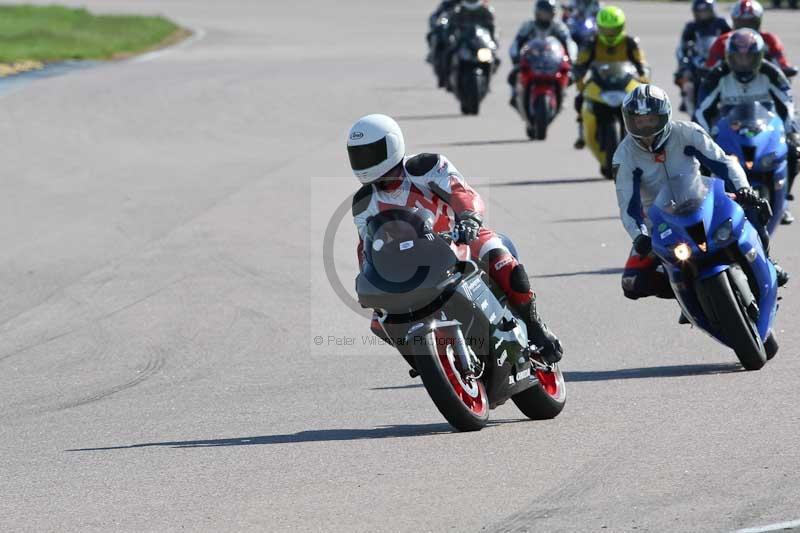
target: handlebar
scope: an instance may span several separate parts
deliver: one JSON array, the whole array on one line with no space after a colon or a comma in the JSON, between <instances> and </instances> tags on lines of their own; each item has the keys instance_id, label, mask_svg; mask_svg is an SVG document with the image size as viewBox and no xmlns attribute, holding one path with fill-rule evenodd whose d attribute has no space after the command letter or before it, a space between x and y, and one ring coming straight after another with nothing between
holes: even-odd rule
<instances>
[{"instance_id":1,"label":"handlebar","mask_svg":"<svg viewBox=\"0 0 800 533\"><path fill-rule=\"evenodd\" d=\"M458 240L458 233L457 229L452 231L442 232L438 232L437 235L441 238L445 240L449 244L450 244Z\"/></svg>"}]
</instances>

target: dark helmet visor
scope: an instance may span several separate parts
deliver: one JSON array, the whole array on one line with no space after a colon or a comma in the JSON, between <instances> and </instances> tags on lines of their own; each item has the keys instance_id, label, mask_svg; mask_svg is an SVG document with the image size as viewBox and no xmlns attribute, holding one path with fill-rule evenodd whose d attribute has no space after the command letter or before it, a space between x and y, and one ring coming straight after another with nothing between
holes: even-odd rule
<instances>
[{"instance_id":1,"label":"dark helmet visor","mask_svg":"<svg viewBox=\"0 0 800 533\"><path fill-rule=\"evenodd\" d=\"M623 116L627 129L632 136L641 138L650 137L656 135L664 129L669 121L669 116L666 114L652 114L640 115L624 112Z\"/></svg>"},{"instance_id":2,"label":"dark helmet visor","mask_svg":"<svg viewBox=\"0 0 800 533\"><path fill-rule=\"evenodd\" d=\"M387 142L385 137L377 141L369 144L353 146L348 146L348 154L352 170L364 170L373 167L386 160L388 156Z\"/></svg>"},{"instance_id":3,"label":"dark helmet visor","mask_svg":"<svg viewBox=\"0 0 800 533\"><path fill-rule=\"evenodd\" d=\"M728 64L733 71L739 73L747 73L754 72L758 67L760 62L760 58L759 54L751 52L732 52L727 55Z\"/></svg>"}]
</instances>

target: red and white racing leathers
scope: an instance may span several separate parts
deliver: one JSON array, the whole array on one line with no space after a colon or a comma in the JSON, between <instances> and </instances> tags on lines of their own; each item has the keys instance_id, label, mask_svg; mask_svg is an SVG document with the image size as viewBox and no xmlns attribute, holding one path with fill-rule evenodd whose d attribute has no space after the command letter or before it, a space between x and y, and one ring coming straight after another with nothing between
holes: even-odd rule
<instances>
[{"instance_id":1,"label":"red and white racing leathers","mask_svg":"<svg viewBox=\"0 0 800 533\"><path fill-rule=\"evenodd\" d=\"M766 59L773 62L783 71L791 67L786 56L784 47L778 36L770 32L759 32L762 37L767 48ZM709 50L705 65L708 70L712 69L719 65L725 58L725 50L728 41L733 32L731 31L722 34L716 39Z\"/></svg>"},{"instance_id":2,"label":"red and white racing leathers","mask_svg":"<svg viewBox=\"0 0 800 533\"><path fill-rule=\"evenodd\" d=\"M382 184L371 184L363 186L355 195L353 201L353 211L354 221L359 233L358 255L359 265L363 264L363 247L368 219L379 212L400 207L418 208L427 211L435 232L452 231L460 214L471 211L483 215L485 209L484 202L476 191L469 186L454 165L446 157L436 154L420 154L405 159L403 163L403 176L389 187ZM530 302L534 297L525 270L494 231L485 227L481 227L477 238L469 244L470 255L487 269L490 276L506 294L510 304L517 308Z\"/></svg>"}]
</instances>

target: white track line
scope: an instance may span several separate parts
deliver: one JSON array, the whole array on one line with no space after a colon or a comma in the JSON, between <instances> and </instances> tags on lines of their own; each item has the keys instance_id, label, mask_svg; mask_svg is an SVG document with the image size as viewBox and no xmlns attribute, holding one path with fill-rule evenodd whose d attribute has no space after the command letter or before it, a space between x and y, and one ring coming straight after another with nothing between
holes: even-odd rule
<instances>
[{"instance_id":1,"label":"white track line","mask_svg":"<svg viewBox=\"0 0 800 533\"><path fill-rule=\"evenodd\" d=\"M130 61L135 62L145 62L153 60L172 52L190 46L206 37L206 31L201 28L191 28L192 34L190 37L173 46L171 46L158 50L133 57Z\"/></svg>"},{"instance_id":2,"label":"white track line","mask_svg":"<svg viewBox=\"0 0 800 533\"><path fill-rule=\"evenodd\" d=\"M771 524L763 526L759 526L737 530L733 533L758 533L775 531L786 530L790 530L796 528L800 528L800 520L794 520L785 522Z\"/></svg>"}]
</instances>

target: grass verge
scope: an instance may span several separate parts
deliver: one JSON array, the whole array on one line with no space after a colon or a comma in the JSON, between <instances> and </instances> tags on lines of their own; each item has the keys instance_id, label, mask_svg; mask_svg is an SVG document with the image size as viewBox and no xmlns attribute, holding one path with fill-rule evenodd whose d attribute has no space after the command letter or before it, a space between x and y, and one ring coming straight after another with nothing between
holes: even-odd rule
<instances>
[{"instance_id":1,"label":"grass verge","mask_svg":"<svg viewBox=\"0 0 800 533\"><path fill-rule=\"evenodd\" d=\"M8 65L53 62L67 60L91 60L114 59L133 55L178 41L190 33L163 17L157 16L110 15L95 15L82 8L70 8L58 6L41 6L19 5L15 6L0 6L0 63Z\"/></svg>"}]
</instances>

